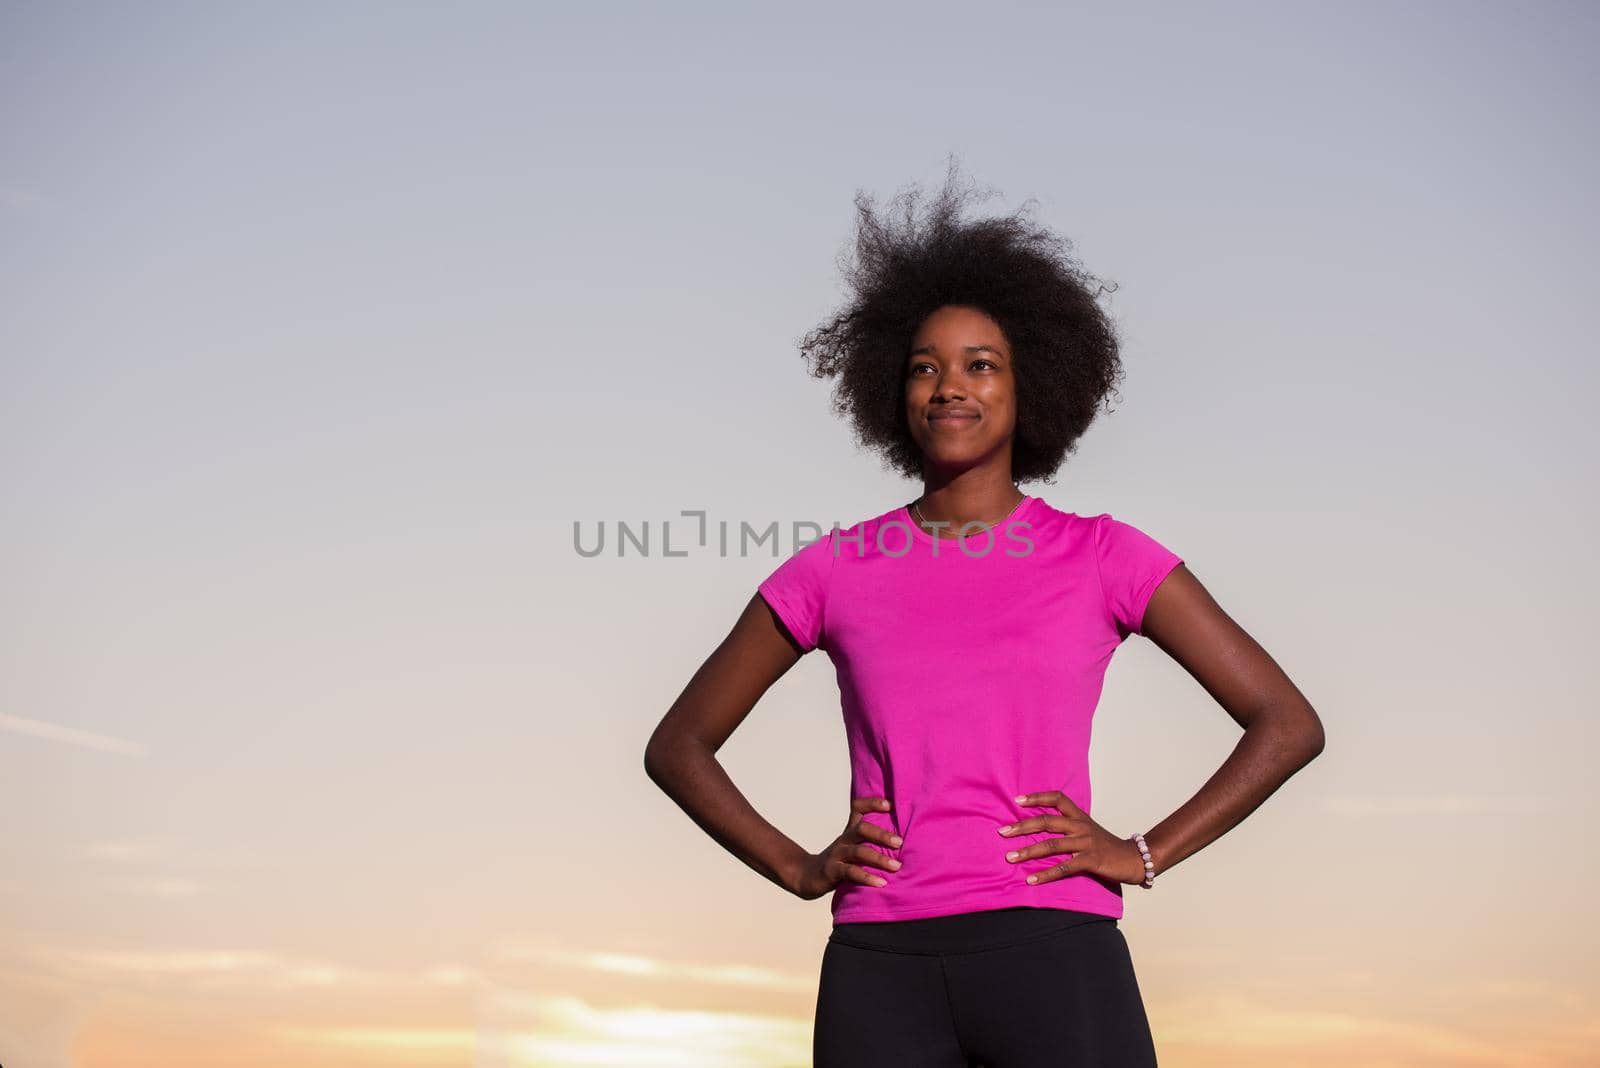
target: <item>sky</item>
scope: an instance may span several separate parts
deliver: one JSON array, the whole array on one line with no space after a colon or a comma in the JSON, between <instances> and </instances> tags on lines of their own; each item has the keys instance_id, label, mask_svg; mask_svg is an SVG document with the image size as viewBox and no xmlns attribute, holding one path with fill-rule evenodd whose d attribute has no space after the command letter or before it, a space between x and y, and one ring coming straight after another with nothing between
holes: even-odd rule
<instances>
[{"instance_id":1,"label":"sky","mask_svg":"<svg viewBox=\"0 0 1600 1068\"><path fill-rule=\"evenodd\" d=\"M1116 514L1166 543L1290 675L1324 720L1327 750L1239 825L1128 899L1122 921L1164 1066L1589 1065L1600 1042L1600 927L1592 907L1595 562L1597 247L1596 7L1580 3L1030 5L21 4L0 5L0 1056L7 1068L341 1065L795 1068L806 1064L829 901L798 901L721 849L642 773L644 741L805 522L850 525L921 492L854 444L797 342L838 308L855 195L938 187L951 157L996 195L978 213L1032 209L1113 292L1127 378L1054 481L1022 487L1067 512ZM1095 820L1127 833L1156 824L1195 793L1238 742L1238 727L1176 663L1137 637L1118 649L1095 719ZM718 757L763 817L815 852L844 826L850 776L832 664L816 652L772 687ZM782 546L724 554L694 544L691 513L785 531ZM573 531L653 529L651 553L580 555Z\"/></svg>"}]
</instances>

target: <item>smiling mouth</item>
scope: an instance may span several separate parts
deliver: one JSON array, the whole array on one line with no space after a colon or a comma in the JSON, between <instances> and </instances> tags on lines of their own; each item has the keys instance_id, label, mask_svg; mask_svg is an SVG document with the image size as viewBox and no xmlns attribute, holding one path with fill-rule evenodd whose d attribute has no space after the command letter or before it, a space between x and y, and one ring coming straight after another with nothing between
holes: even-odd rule
<instances>
[{"instance_id":1,"label":"smiling mouth","mask_svg":"<svg viewBox=\"0 0 1600 1068\"><path fill-rule=\"evenodd\" d=\"M937 427L964 427L975 423L978 418L976 414L938 414L929 416L927 420L930 426Z\"/></svg>"}]
</instances>

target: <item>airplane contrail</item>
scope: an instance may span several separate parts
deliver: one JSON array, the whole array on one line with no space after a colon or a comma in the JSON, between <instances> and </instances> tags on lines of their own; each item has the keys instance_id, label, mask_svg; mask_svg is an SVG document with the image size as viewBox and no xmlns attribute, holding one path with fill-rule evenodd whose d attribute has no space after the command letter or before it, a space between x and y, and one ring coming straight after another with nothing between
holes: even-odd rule
<instances>
[{"instance_id":1,"label":"airplane contrail","mask_svg":"<svg viewBox=\"0 0 1600 1068\"><path fill-rule=\"evenodd\" d=\"M16 733L108 752L117 752L143 756L146 748L141 744L105 735L33 719L0 713L0 729Z\"/></svg>"}]
</instances>

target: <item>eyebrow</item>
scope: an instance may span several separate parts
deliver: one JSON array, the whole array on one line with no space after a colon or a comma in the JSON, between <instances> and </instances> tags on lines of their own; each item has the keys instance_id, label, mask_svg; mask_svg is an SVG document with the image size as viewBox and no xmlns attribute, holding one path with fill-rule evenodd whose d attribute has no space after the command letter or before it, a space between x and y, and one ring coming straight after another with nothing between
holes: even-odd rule
<instances>
[{"instance_id":1,"label":"eyebrow","mask_svg":"<svg viewBox=\"0 0 1600 1068\"><path fill-rule=\"evenodd\" d=\"M988 344L966 346L963 351L969 354L981 351L988 351L1003 358L1004 354L997 348ZM933 352L935 348L931 343L911 350L908 355L914 356Z\"/></svg>"}]
</instances>

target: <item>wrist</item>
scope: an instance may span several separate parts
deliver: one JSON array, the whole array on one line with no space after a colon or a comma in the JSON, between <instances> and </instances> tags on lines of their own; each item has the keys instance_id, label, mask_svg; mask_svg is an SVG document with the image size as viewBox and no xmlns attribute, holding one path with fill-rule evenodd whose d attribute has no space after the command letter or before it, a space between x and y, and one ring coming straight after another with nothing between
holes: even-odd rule
<instances>
[{"instance_id":1,"label":"wrist","mask_svg":"<svg viewBox=\"0 0 1600 1068\"><path fill-rule=\"evenodd\" d=\"M1133 845L1142 866L1141 877L1133 881L1144 889L1152 889L1155 877L1158 873L1158 868L1144 834L1136 833L1127 839Z\"/></svg>"},{"instance_id":2,"label":"wrist","mask_svg":"<svg viewBox=\"0 0 1600 1068\"><path fill-rule=\"evenodd\" d=\"M797 844L780 862L777 872L780 884L791 893L798 895L806 866L813 856Z\"/></svg>"}]
</instances>

